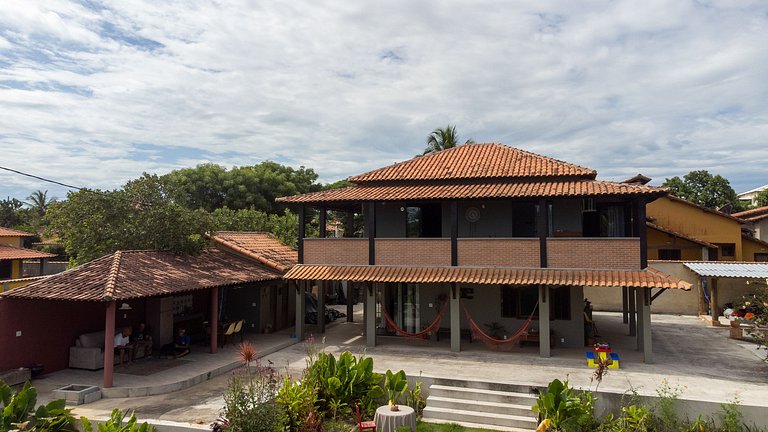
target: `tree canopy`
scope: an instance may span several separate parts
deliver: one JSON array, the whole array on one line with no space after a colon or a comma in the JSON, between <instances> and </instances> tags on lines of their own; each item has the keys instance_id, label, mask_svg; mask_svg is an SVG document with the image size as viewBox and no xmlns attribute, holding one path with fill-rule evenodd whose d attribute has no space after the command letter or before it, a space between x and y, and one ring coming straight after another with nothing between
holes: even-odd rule
<instances>
[{"instance_id":1,"label":"tree canopy","mask_svg":"<svg viewBox=\"0 0 768 432\"><path fill-rule=\"evenodd\" d=\"M755 200L756 201L756 205L757 207L761 207L768 206L768 189L767 189L758 193Z\"/></svg>"},{"instance_id":2,"label":"tree canopy","mask_svg":"<svg viewBox=\"0 0 768 432\"><path fill-rule=\"evenodd\" d=\"M731 212L739 211L744 207L728 180L720 175L713 175L705 170L696 170L688 173L681 179L677 176L666 179L662 186L669 188L672 194L679 197L706 207L717 209L723 208Z\"/></svg>"},{"instance_id":3,"label":"tree canopy","mask_svg":"<svg viewBox=\"0 0 768 432\"><path fill-rule=\"evenodd\" d=\"M423 154L431 153L447 149L456 147L459 145L459 141L455 126L449 124L444 128L438 128L432 131L428 136L426 142L427 146ZM474 143L473 139L468 139L464 144Z\"/></svg>"}]
</instances>

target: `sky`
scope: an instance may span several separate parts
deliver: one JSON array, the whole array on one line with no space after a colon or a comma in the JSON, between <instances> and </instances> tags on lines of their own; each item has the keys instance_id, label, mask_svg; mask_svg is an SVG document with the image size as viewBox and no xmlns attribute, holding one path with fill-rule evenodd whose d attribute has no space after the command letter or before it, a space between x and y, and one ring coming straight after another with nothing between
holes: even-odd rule
<instances>
[{"instance_id":1,"label":"sky","mask_svg":"<svg viewBox=\"0 0 768 432\"><path fill-rule=\"evenodd\" d=\"M191 1L5 0L0 3L0 165L78 186L111 190L146 172L160 174L210 161L227 167L255 164L265 160L313 168L326 183L421 154L428 134L436 128L455 124L462 141L499 142L596 169L600 179L622 180L640 172L655 179L652 184L702 168L727 177L738 193L768 183L768 2L760 0L537 1L519 2L434 0L344 1ZM64 188L0 170L0 197L24 198L37 188L63 199Z\"/></svg>"}]
</instances>

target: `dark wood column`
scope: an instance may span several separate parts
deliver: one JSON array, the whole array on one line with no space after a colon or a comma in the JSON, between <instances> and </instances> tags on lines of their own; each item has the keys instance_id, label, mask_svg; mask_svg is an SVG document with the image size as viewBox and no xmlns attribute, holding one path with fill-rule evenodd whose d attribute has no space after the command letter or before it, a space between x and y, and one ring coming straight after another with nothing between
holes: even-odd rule
<instances>
[{"instance_id":1,"label":"dark wood column","mask_svg":"<svg viewBox=\"0 0 768 432\"><path fill-rule=\"evenodd\" d=\"M346 315L347 313L346 322L354 322L353 312L354 314L354 302L353 298L354 292L354 285L352 281L344 281L346 288L346 301L347 299L346 308Z\"/></svg>"},{"instance_id":2,"label":"dark wood column","mask_svg":"<svg viewBox=\"0 0 768 432\"><path fill-rule=\"evenodd\" d=\"M304 260L304 246L303 242L305 235L305 206L300 204L298 211L299 226L298 227L298 264L303 264Z\"/></svg>"},{"instance_id":3,"label":"dark wood column","mask_svg":"<svg viewBox=\"0 0 768 432\"><path fill-rule=\"evenodd\" d=\"M712 325L715 326L719 325L719 309L718 305L719 301L718 284L718 279L715 277L711 278L710 291L710 315L712 319Z\"/></svg>"},{"instance_id":4,"label":"dark wood column","mask_svg":"<svg viewBox=\"0 0 768 432\"><path fill-rule=\"evenodd\" d=\"M211 301L210 318L210 352L214 354L217 353L218 345L218 324L219 320L218 315L218 308L219 288L215 287L211 289L211 296L210 303Z\"/></svg>"},{"instance_id":5,"label":"dark wood column","mask_svg":"<svg viewBox=\"0 0 768 432\"><path fill-rule=\"evenodd\" d=\"M327 209L323 207L319 209L319 237L324 239L327 235L326 229L327 217Z\"/></svg>"},{"instance_id":6,"label":"dark wood column","mask_svg":"<svg viewBox=\"0 0 768 432\"><path fill-rule=\"evenodd\" d=\"M319 333L325 333L325 313L326 309L325 302L325 295L328 282L320 280L321 281L316 281L317 285L317 328Z\"/></svg>"},{"instance_id":7,"label":"dark wood column","mask_svg":"<svg viewBox=\"0 0 768 432\"><path fill-rule=\"evenodd\" d=\"M375 202L369 202L365 207L365 234L369 241L369 265L375 265L375 226L376 222L375 213Z\"/></svg>"},{"instance_id":8,"label":"dark wood column","mask_svg":"<svg viewBox=\"0 0 768 432\"><path fill-rule=\"evenodd\" d=\"M458 244L457 240L458 236L458 204L455 200L450 203L450 214L451 232L450 230L451 238L451 266L458 266Z\"/></svg>"},{"instance_id":9,"label":"dark wood column","mask_svg":"<svg viewBox=\"0 0 768 432\"><path fill-rule=\"evenodd\" d=\"M641 197L636 200L636 208L635 229L640 240L640 268L644 269L648 267L648 254L647 237L646 214L646 201L644 197Z\"/></svg>"},{"instance_id":10,"label":"dark wood column","mask_svg":"<svg viewBox=\"0 0 768 432\"><path fill-rule=\"evenodd\" d=\"M622 293L622 320L624 324L628 323L629 308L628 310L628 296L629 288L625 286L621 287Z\"/></svg>"},{"instance_id":11,"label":"dark wood column","mask_svg":"<svg viewBox=\"0 0 768 432\"><path fill-rule=\"evenodd\" d=\"M538 204L539 211L537 217L537 230L540 241L540 268L547 268L547 245L549 210L547 200L541 199Z\"/></svg>"}]
</instances>

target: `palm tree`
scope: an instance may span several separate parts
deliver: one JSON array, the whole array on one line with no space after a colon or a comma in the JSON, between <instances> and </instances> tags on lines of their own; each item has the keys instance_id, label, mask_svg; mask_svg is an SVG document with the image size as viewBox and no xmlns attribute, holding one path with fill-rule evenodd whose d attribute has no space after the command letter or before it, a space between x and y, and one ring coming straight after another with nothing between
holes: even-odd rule
<instances>
[{"instance_id":1,"label":"palm tree","mask_svg":"<svg viewBox=\"0 0 768 432\"><path fill-rule=\"evenodd\" d=\"M431 153L447 149L456 147L459 145L458 138L456 131L456 127L449 124L444 128L438 128L431 132L427 139L427 147L423 154ZM464 143L467 144L474 143L475 140L469 139Z\"/></svg>"},{"instance_id":2,"label":"palm tree","mask_svg":"<svg viewBox=\"0 0 768 432\"><path fill-rule=\"evenodd\" d=\"M32 210L41 217L44 215L47 209L50 204L56 201L55 197L49 199L47 193L49 191L35 190L31 195L27 197L28 202L27 200L26 204L29 205Z\"/></svg>"}]
</instances>

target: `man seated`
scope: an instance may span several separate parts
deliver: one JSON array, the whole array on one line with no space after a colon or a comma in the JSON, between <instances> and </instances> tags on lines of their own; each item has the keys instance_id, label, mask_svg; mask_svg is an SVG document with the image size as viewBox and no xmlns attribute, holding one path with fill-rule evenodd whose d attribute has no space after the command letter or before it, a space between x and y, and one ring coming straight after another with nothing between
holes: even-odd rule
<instances>
[{"instance_id":1,"label":"man seated","mask_svg":"<svg viewBox=\"0 0 768 432\"><path fill-rule=\"evenodd\" d=\"M124 327L121 332L115 335L114 344L114 352L120 356L120 364L121 366L124 362L127 355L129 365L133 362L135 353L135 344L130 341L130 337L132 333L131 327Z\"/></svg>"},{"instance_id":2,"label":"man seated","mask_svg":"<svg viewBox=\"0 0 768 432\"><path fill-rule=\"evenodd\" d=\"M191 338L186 334L185 328L179 328L177 337L175 338L173 343L167 344L163 346L161 351L161 355L171 357L178 358L188 354L190 351Z\"/></svg>"},{"instance_id":3,"label":"man seated","mask_svg":"<svg viewBox=\"0 0 768 432\"><path fill-rule=\"evenodd\" d=\"M146 326L143 322L139 324L137 332L133 335L133 341L137 349L144 346L144 353L147 358L152 358L152 351L153 343L152 338Z\"/></svg>"}]
</instances>

